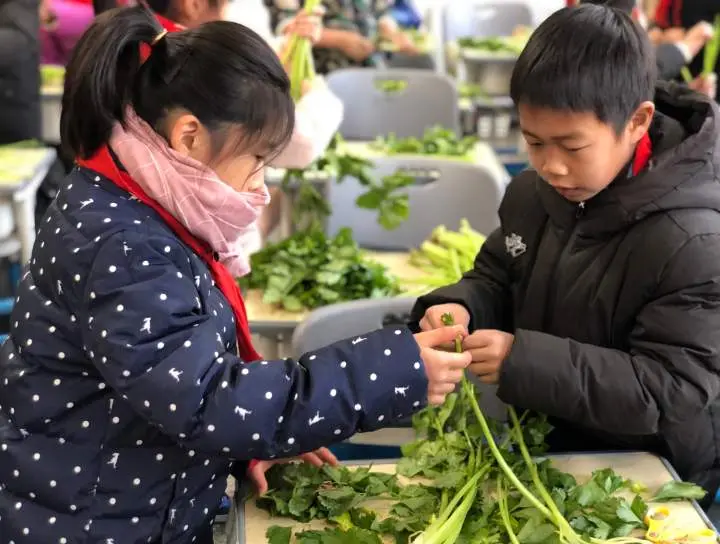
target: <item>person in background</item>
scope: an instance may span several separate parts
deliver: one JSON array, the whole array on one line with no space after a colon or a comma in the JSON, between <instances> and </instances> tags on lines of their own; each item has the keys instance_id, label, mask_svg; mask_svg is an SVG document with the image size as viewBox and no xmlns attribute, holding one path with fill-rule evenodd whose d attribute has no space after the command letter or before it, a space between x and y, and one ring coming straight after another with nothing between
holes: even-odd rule
<instances>
[{"instance_id":1,"label":"person in background","mask_svg":"<svg viewBox=\"0 0 720 544\"><path fill-rule=\"evenodd\" d=\"M305 93L295 106L295 130L288 146L272 162L271 166L282 168L305 168L322 155L342 122L344 108L342 103L325 84L324 79L318 77L314 82L305 86ZM203 23L225 19L245 25L258 33L278 52L288 41L276 38L264 24L262 13L252 4L252 0L236 0L230 5L224 0L148 0L148 5L158 16L165 29L171 32L186 28L194 28ZM271 201L258 222L257 229L252 235L252 252L257 251L279 223L282 206L281 200L286 197L280 189L274 187L270 189ZM321 28L320 22L317 17L299 13L285 26L285 36L295 34L313 39L317 38ZM106 0L95 0L97 14L111 7ZM247 1L249 10L245 12L243 7Z\"/></svg>"},{"instance_id":2,"label":"person in background","mask_svg":"<svg viewBox=\"0 0 720 544\"><path fill-rule=\"evenodd\" d=\"M17 322L0 350L0 533L4 542L73 543L87 542L211 544L211 523L231 471L244 480L251 459L280 460L313 451L317 462L335 460L322 446L341 441L359 431L381 428L445 398L462 378L471 356L434 348L467 333L461 325L414 335L404 326L382 329L324 347L295 359L264 361L253 347L243 301L235 280L250 270L244 237L268 200L261 167L284 148L293 133L294 118L289 79L277 56L259 36L243 26L221 20L168 34L149 10L138 6L111 10L97 17L74 50L66 74L61 125L62 142L78 162L47 213L19 289L12 320Z\"/></svg>"},{"instance_id":3,"label":"person in background","mask_svg":"<svg viewBox=\"0 0 720 544\"><path fill-rule=\"evenodd\" d=\"M449 312L472 332L462 344L474 357L470 369L484 382L498 385L498 398L511 405L549 415L554 430L547 436L551 452L645 450L667 458L682 478L700 485L708 492L702 506L710 507L720 482L720 218L720 111L713 100L674 82L657 82L653 47L644 31L624 12L601 5L585 5L558 10L537 28L514 66L510 86L532 168L518 175L508 187L499 210L500 227L488 236L471 270L457 283L437 290L419 299L411 317L422 331L439 327L441 314Z\"/></svg>"},{"instance_id":4,"label":"person in background","mask_svg":"<svg viewBox=\"0 0 720 544\"><path fill-rule=\"evenodd\" d=\"M659 78L669 80L679 78L683 67L692 62L713 35L713 27L705 21L701 21L687 32L680 36L664 35L652 31L648 32L651 39L656 46L655 51ZM580 3L593 4L603 4L628 13L644 28L648 29L648 22L642 11L636 4L636 0L584 0ZM717 81L715 77L706 77L699 75L689 83L689 87L712 98L716 97Z\"/></svg>"},{"instance_id":5,"label":"person in background","mask_svg":"<svg viewBox=\"0 0 720 544\"><path fill-rule=\"evenodd\" d=\"M41 139L40 75L39 68L40 61L39 32L39 2L35 0L5 0L0 3L0 145L33 139Z\"/></svg>"},{"instance_id":6,"label":"person in background","mask_svg":"<svg viewBox=\"0 0 720 544\"><path fill-rule=\"evenodd\" d=\"M41 0L41 24L40 35L42 47L42 63L65 66L72 50L81 36L89 26L94 16L93 4L91 0Z\"/></svg>"},{"instance_id":7,"label":"person in background","mask_svg":"<svg viewBox=\"0 0 720 544\"><path fill-rule=\"evenodd\" d=\"M664 31L665 35L684 36L689 35L698 24L712 23L717 15L720 15L720 4L715 0L660 0L658 4L653 22L656 26ZM690 65L691 73L696 76L701 73L703 64L703 56L702 52L696 55ZM717 78L720 73L720 62L715 67L714 83L717 83Z\"/></svg>"},{"instance_id":8,"label":"person in background","mask_svg":"<svg viewBox=\"0 0 720 544\"><path fill-rule=\"evenodd\" d=\"M381 39L393 44L398 52L405 54L416 55L419 51L409 36L398 25L391 15L393 0L323 0L322 5L324 9L323 23L324 27L317 40L313 51L317 70L321 73L328 73L334 70L351 66L374 66L376 62L377 42ZM282 32L284 27L292 21L304 4L304 0L264 0L271 13L271 20L278 33Z\"/></svg>"}]
</instances>

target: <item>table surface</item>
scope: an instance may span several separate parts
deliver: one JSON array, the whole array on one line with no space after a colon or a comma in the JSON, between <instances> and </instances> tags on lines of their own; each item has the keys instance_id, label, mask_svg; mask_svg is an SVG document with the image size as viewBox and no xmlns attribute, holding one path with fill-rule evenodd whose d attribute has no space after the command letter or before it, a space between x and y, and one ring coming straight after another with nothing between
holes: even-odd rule
<instances>
[{"instance_id":1,"label":"table surface","mask_svg":"<svg viewBox=\"0 0 720 544\"><path fill-rule=\"evenodd\" d=\"M586 481L594 470L610 467L623 477L647 485L649 494L654 494L658 488L669 481L677 478L672 468L663 459L648 453L621 453L576 454L552 456L553 464L558 468L573 475L580 482ZM261 544L267 541L265 534L268 527L275 525L291 527L296 530L321 529L325 526L322 522L315 521L308 524L301 524L286 518L271 518L268 513L257 508L253 499L244 503L244 507L238 509L238 526L241 544ZM666 505L684 528L691 530L701 530L713 526L695 503L685 502L666 503ZM372 467L373 471L391 473L395 470L394 462L382 461ZM368 502L370 508L379 506Z\"/></svg>"},{"instance_id":2,"label":"table surface","mask_svg":"<svg viewBox=\"0 0 720 544\"><path fill-rule=\"evenodd\" d=\"M244 297L247 314L251 325L255 322L270 322L277 323L298 324L308 315L309 311L299 312L290 312L266 305L262 302L263 292L258 290L250 290ZM414 279L423 275L422 271L409 265L408 258L409 254L405 252L376 252L368 251L366 255L373 260L387 266L391 273L402 279Z\"/></svg>"},{"instance_id":3,"label":"table surface","mask_svg":"<svg viewBox=\"0 0 720 544\"><path fill-rule=\"evenodd\" d=\"M36 176L39 170L45 168L54 160L56 153L54 149L43 147L25 147L0 146L0 191L5 191L21 186Z\"/></svg>"}]
</instances>

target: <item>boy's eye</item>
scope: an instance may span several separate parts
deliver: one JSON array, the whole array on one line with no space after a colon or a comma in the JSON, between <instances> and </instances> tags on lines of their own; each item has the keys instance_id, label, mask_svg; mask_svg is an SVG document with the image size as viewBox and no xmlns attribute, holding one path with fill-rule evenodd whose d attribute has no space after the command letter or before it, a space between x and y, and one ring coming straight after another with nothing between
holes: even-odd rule
<instances>
[{"instance_id":1,"label":"boy's eye","mask_svg":"<svg viewBox=\"0 0 720 544\"><path fill-rule=\"evenodd\" d=\"M566 151L571 153L580 151L584 149L589 146L580 146L582 147L566 148L565 149Z\"/></svg>"},{"instance_id":2,"label":"boy's eye","mask_svg":"<svg viewBox=\"0 0 720 544\"><path fill-rule=\"evenodd\" d=\"M540 147L544 145L543 143L539 142L528 142L528 146L529 145L532 147Z\"/></svg>"}]
</instances>

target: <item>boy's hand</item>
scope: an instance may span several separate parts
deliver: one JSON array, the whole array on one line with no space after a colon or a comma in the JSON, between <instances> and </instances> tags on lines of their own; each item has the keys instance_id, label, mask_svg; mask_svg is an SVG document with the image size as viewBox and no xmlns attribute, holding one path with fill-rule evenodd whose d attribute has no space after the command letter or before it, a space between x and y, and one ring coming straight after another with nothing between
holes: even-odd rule
<instances>
[{"instance_id":1,"label":"boy's hand","mask_svg":"<svg viewBox=\"0 0 720 544\"><path fill-rule=\"evenodd\" d=\"M421 331L427 331L439 328L444 326L442 319L443 314L448 313L452 315L455 324L468 328L470 321L470 315L467 309L463 305L452 303L444 304L432 306L426 310L424 317L420 320L419 324Z\"/></svg>"},{"instance_id":2,"label":"boy's hand","mask_svg":"<svg viewBox=\"0 0 720 544\"><path fill-rule=\"evenodd\" d=\"M268 491L268 484L265 475L266 471L275 464L286 463L298 460L320 467L327 463L332 466L338 465L338 460L332 452L326 448L319 449L302 455L297 458L266 461L259 461L252 463L248 471L248 476L255 486L258 495L262 495Z\"/></svg>"},{"instance_id":3,"label":"boy's hand","mask_svg":"<svg viewBox=\"0 0 720 544\"><path fill-rule=\"evenodd\" d=\"M464 369L472 362L469 352L457 353L435 349L438 347L452 342L459 336L467 336L467 329L462 326L453 326L440 328L414 335L420 349L420 355L424 365L426 375L428 379L428 403L432 405L439 405L443 403L447 395L455 391L456 385L463 379Z\"/></svg>"},{"instance_id":4,"label":"boy's hand","mask_svg":"<svg viewBox=\"0 0 720 544\"><path fill-rule=\"evenodd\" d=\"M374 53L375 48L372 42L358 33L352 32L345 32L339 44L339 49L346 55L357 62L363 61L370 57Z\"/></svg>"},{"instance_id":5,"label":"boy's hand","mask_svg":"<svg viewBox=\"0 0 720 544\"><path fill-rule=\"evenodd\" d=\"M469 369L472 373L478 376L481 382L488 384L498 384L501 365L509 354L514 341L514 335L502 331L494 330L479 330L464 339L462 348L471 354L472 360Z\"/></svg>"}]
</instances>

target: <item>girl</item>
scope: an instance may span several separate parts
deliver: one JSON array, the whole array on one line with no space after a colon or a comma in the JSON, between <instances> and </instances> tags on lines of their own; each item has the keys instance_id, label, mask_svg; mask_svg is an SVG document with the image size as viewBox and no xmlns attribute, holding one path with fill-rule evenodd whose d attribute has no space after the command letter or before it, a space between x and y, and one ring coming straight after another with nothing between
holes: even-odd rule
<instances>
[{"instance_id":1,"label":"girl","mask_svg":"<svg viewBox=\"0 0 720 544\"><path fill-rule=\"evenodd\" d=\"M288 79L278 59L259 36L241 25L217 21L168 35L143 7L116 9L99 16L80 41L68 66L61 123L63 141L78 163L42 222L32 257L19 289L10 337L0 352L0 533L4 542L49 542L185 543L211 541L208 530L230 471L243 477L249 459L288 458L387 424L430 403L440 403L460 379L471 356L432 349L465 331L456 327L413 336L404 327L381 330L323 348L296 360L265 361L253 350L243 303L233 278L249 271L243 239L267 201L262 169L284 147L292 134L294 117Z\"/></svg>"},{"instance_id":2,"label":"girl","mask_svg":"<svg viewBox=\"0 0 720 544\"><path fill-rule=\"evenodd\" d=\"M304 95L296 105L295 131L290 142L274 160L272 166L283 168L305 168L322 155L339 127L343 117L343 104L329 89L321 78L317 78L313 85L307 85ZM229 3L224 0L148 0L148 5L155 11L164 27L170 32L185 28L193 28L205 22L225 19L242 24L254 30L278 52L290 42L273 36L269 26L269 15L264 5L253 6L244 0ZM267 237L279 223L282 206L280 200L286 196L277 188L270 188L271 202L258 221L258 229L254 234L250 251L254 252L261 247L263 239ZM283 31L285 35L296 34L316 41L322 27L318 19L301 12L294 17ZM258 8L263 9L268 17L267 23L258 14Z\"/></svg>"}]
</instances>

